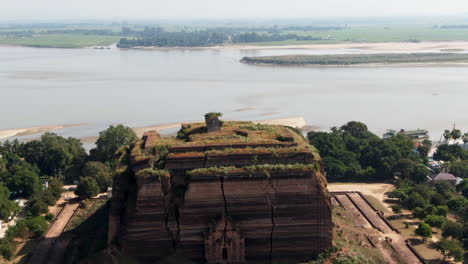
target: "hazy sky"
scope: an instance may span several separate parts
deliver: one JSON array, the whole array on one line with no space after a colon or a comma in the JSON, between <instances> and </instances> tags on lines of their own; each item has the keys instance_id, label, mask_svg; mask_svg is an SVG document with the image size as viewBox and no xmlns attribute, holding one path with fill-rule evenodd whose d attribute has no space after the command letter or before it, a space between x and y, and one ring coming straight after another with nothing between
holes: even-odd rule
<instances>
[{"instance_id":1,"label":"hazy sky","mask_svg":"<svg viewBox=\"0 0 468 264\"><path fill-rule=\"evenodd\" d=\"M468 0L280 0L150 0L0 0L0 20L10 19L21 20L35 19L102 18L108 19L123 18L142 18L147 19L170 18L284 18L298 17L303 18L349 16L378 16L409 15L429 15L466 14L468 10Z\"/></svg>"}]
</instances>

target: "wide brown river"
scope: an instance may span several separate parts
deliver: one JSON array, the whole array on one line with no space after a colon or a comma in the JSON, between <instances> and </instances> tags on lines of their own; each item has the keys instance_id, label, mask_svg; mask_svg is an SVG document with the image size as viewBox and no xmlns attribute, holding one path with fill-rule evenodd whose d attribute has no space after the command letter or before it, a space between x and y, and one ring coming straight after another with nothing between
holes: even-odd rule
<instances>
[{"instance_id":1,"label":"wide brown river","mask_svg":"<svg viewBox=\"0 0 468 264\"><path fill-rule=\"evenodd\" d=\"M468 67L303 67L254 66L240 63L240 59L245 56L275 55L299 53L317 54L336 53L361 53L365 50L165 50L136 50L54 49L15 47L0 47L0 129L62 124L95 123L95 125L65 130L65 134L73 136L91 136L109 124L120 123L135 126L183 121L200 120L204 113L211 111L223 112L225 118L252 120L298 116L303 116L309 124L325 129L353 120L365 121L371 130L379 134L390 128L398 129L403 128L409 129L424 128L430 130L433 138L437 140L444 129L452 127L454 123L463 130L468 130ZM249 111L235 111L244 108L256 108Z\"/></svg>"}]
</instances>

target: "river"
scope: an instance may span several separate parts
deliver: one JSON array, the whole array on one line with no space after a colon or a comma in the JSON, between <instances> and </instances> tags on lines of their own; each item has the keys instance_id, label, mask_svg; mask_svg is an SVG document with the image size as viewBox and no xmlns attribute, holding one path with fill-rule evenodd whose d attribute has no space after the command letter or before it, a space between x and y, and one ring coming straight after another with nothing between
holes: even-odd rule
<instances>
[{"instance_id":1,"label":"river","mask_svg":"<svg viewBox=\"0 0 468 264\"><path fill-rule=\"evenodd\" d=\"M246 65L238 61L245 56L296 54L361 53L367 51L350 49L334 50L289 50L285 49L265 50L135 50L61 49L14 47L0 47L0 129L62 124L95 123L91 126L68 129L65 134L78 137L94 135L109 124L122 123L133 126L140 126L181 121L201 120L204 113L212 111L223 112L226 119L254 120L298 116L303 116L309 124L326 129L353 120L363 121L371 130L380 135L387 129L411 129L424 128L429 130L433 138L438 138L444 129L451 128L455 122L464 131L468 129L468 67L291 67ZM243 108L256 108L248 111L235 111Z\"/></svg>"}]
</instances>

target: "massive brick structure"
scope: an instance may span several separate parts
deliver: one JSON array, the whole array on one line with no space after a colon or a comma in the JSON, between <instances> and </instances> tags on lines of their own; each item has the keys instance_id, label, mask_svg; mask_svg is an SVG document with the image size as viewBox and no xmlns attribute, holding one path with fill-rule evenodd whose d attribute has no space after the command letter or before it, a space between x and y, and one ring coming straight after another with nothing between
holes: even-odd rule
<instances>
[{"instance_id":1,"label":"massive brick structure","mask_svg":"<svg viewBox=\"0 0 468 264\"><path fill-rule=\"evenodd\" d=\"M322 174L320 157L301 135L290 128L272 125L261 125L250 122L223 122L220 130L214 129L208 134L206 124L184 124L176 138L161 137L155 132L146 133L141 140L120 150L120 159L114 184L109 225L109 245L120 249L125 254L135 257L143 263L154 263L172 254L181 255L190 260L201 263L295 263L307 260L332 245L332 226L330 200L326 187L326 181Z\"/></svg>"}]
</instances>

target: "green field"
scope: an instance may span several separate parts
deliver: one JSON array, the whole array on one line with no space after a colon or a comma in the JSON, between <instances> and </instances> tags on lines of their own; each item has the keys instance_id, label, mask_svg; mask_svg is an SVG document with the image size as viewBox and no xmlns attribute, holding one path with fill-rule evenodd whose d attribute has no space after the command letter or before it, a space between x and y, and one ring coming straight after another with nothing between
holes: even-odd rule
<instances>
[{"instance_id":1,"label":"green field","mask_svg":"<svg viewBox=\"0 0 468 264\"><path fill-rule=\"evenodd\" d=\"M244 57L241 61L245 63L254 64L295 65L344 65L367 64L371 64L375 63L384 64L417 63L459 63L468 62L468 54L464 53L405 53L403 54L366 54L314 55L296 55L274 56L250 57Z\"/></svg>"},{"instance_id":2,"label":"green field","mask_svg":"<svg viewBox=\"0 0 468 264\"><path fill-rule=\"evenodd\" d=\"M365 26L352 26L339 30L302 31L285 31L284 34L289 33L301 35L308 35L322 38L322 40L308 41L301 41L291 40L287 41L267 42L241 43L233 44L236 45L254 45L263 46L286 45L322 44L347 43L358 43L397 42L408 42L431 41L448 41L457 40L468 41L468 29L448 29L432 28L432 25L422 25L418 26L406 25L387 26L377 25L369 25Z\"/></svg>"},{"instance_id":3,"label":"green field","mask_svg":"<svg viewBox=\"0 0 468 264\"><path fill-rule=\"evenodd\" d=\"M39 47L69 48L79 48L93 46L106 46L110 45L119 41L120 37L118 36L110 36L90 35L68 34L36 34L31 37L0 37L0 45L19 45Z\"/></svg>"}]
</instances>

